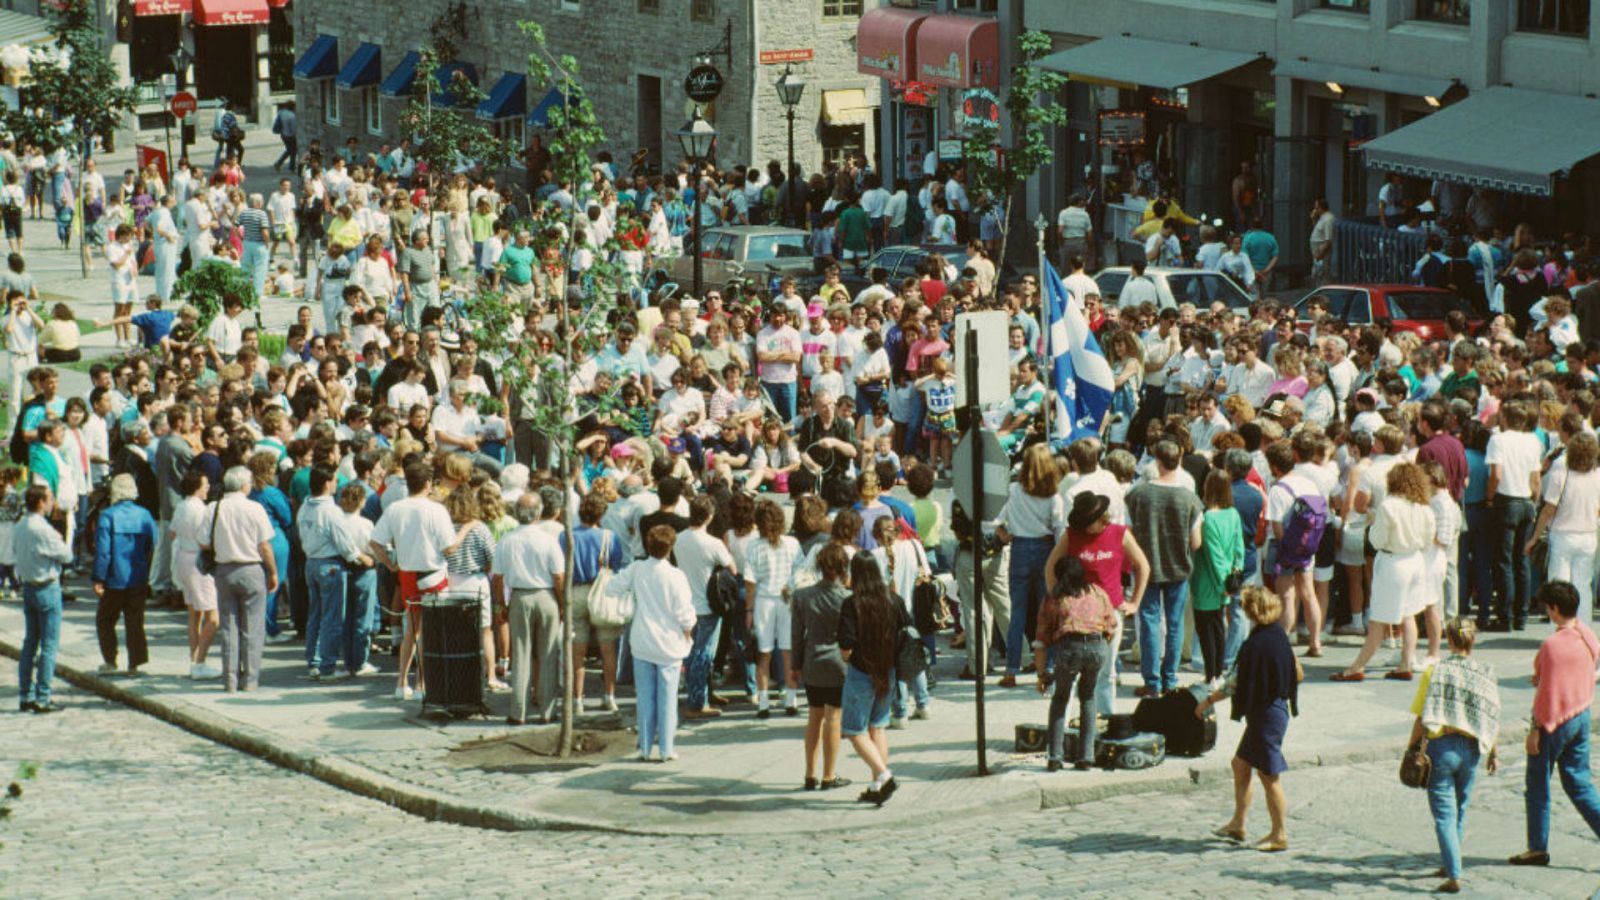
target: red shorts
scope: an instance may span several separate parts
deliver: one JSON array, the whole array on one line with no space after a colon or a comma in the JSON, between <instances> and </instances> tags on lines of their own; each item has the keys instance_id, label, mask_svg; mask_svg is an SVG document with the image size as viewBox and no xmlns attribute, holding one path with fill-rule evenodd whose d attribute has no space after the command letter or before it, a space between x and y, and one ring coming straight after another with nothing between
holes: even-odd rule
<instances>
[{"instance_id":1,"label":"red shorts","mask_svg":"<svg viewBox=\"0 0 1600 900\"><path fill-rule=\"evenodd\" d=\"M409 611L418 608L424 595L442 592L448 587L448 580L443 570L436 572L423 572L401 571L397 574L400 597L403 608Z\"/></svg>"}]
</instances>

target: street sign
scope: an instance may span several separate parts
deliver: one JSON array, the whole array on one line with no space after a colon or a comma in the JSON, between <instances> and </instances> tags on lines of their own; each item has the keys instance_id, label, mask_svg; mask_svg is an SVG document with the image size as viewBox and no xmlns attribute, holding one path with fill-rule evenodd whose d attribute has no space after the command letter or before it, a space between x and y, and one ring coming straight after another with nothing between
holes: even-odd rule
<instances>
[{"instance_id":1,"label":"street sign","mask_svg":"<svg viewBox=\"0 0 1600 900\"><path fill-rule=\"evenodd\" d=\"M758 62L762 65L807 62L814 60L814 48L800 48L799 49L767 50L760 51L758 55Z\"/></svg>"},{"instance_id":2,"label":"street sign","mask_svg":"<svg viewBox=\"0 0 1600 900\"><path fill-rule=\"evenodd\" d=\"M981 405L1004 402L1010 396L1009 351L1009 318L1007 313L997 310L961 314L956 317L952 347L965 348L968 330L976 332L978 341L977 392L976 402ZM956 357L956 405L962 408L975 401L968 396L969 376L966 354L957 352Z\"/></svg>"},{"instance_id":3,"label":"street sign","mask_svg":"<svg viewBox=\"0 0 1600 900\"><path fill-rule=\"evenodd\" d=\"M724 78L718 69L708 64L703 64L692 69L686 78L684 84L685 93L694 101L701 104L707 103L717 98L724 86Z\"/></svg>"},{"instance_id":4,"label":"street sign","mask_svg":"<svg viewBox=\"0 0 1600 900\"><path fill-rule=\"evenodd\" d=\"M984 497L982 507L986 518L992 518L1006 503L1010 479L1010 462L998 439L991 431L975 428L969 430L956 446L952 468L954 480L953 486L956 498L967 512L976 509L973 456L976 446L981 454L982 490Z\"/></svg>"},{"instance_id":5,"label":"street sign","mask_svg":"<svg viewBox=\"0 0 1600 900\"><path fill-rule=\"evenodd\" d=\"M172 114L177 118L182 119L194 113L197 109L197 99L192 93L185 91L180 91L172 97L169 107Z\"/></svg>"}]
</instances>

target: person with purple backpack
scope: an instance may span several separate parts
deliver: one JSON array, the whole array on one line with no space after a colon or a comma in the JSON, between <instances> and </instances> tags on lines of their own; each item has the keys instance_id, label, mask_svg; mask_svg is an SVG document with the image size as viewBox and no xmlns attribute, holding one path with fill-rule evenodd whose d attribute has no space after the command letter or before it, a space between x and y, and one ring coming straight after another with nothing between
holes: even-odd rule
<instances>
[{"instance_id":1,"label":"person with purple backpack","mask_svg":"<svg viewBox=\"0 0 1600 900\"><path fill-rule=\"evenodd\" d=\"M1313 569L1317 550L1328 523L1329 511L1327 498L1316 484L1298 465L1302 462L1290 442L1280 441L1269 446L1265 453L1275 483L1268 494L1267 519L1271 526L1273 545L1270 553L1277 590L1283 601L1282 627L1292 638L1298 613L1303 609L1309 636L1306 657L1322 657L1321 635L1323 614L1314 589Z\"/></svg>"}]
</instances>

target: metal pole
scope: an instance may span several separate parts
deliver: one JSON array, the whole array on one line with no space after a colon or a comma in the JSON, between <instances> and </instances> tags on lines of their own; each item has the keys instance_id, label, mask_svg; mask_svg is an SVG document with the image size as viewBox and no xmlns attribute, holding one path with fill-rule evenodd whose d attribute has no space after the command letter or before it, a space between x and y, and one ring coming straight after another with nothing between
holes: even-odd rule
<instances>
[{"instance_id":1,"label":"metal pole","mask_svg":"<svg viewBox=\"0 0 1600 900\"><path fill-rule=\"evenodd\" d=\"M976 329L971 329L966 333L967 389L969 422L967 436L973 443L972 463L973 507L969 512L972 525L971 550L973 561L973 626L967 640L978 642L978 669L975 673L976 734L979 776L989 775L986 749L985 685L988 672L989 634L985 615L983 541L982 524L984 517L983 453L977 437L981 429L980 408L977 401L979 355Z\"/></svg>"},{"instance_id":2,"label":"metal pole","mask_svg":"<svg viewBox=\"0 0 1600 900\"><path fill-rule=\"evenodd\" d=\"M694 196L692 233L694 238L693 277L693 295L697 300L703 296L703 280L701 243L702 237L701 209L702 205L703 182L700 175L699 162L694 161Z\"/></svg>"},{"instance_id":3,"label":"metal pole","mask_svg":"<svg viewBox=\"0 0 1600 900\"><path fill-rule=\"evenodd\" d=\"M1044 432L1046 445L1053 445L1052 417L1056 400L1053 370L1052 310L1050 306L1048 286L1045 282L1047 263L1045 246L1047 229L1047 221L1042 214L1036 219L1038 263L1041 310L1041 317L1044 321L1044 361L1039 370L1049 375L1044 379L1047 395L1046 401L1042 406Z\"/></svg>"},{"instance_id":4,"label":"metal pole","mask_svg":"<svg viewBox=\"0 0 1600 900\"><path fill-rule=\"evenodd\" d=\"M788 224L792 227L799 227L799 220L797 212L795 199L798 186L795 182L795 174L796 170L794 129L795 123L795 109L792 105L787 108L788 146L788 172L787 176L788 190Z\"/></svg>"}]
</instances>

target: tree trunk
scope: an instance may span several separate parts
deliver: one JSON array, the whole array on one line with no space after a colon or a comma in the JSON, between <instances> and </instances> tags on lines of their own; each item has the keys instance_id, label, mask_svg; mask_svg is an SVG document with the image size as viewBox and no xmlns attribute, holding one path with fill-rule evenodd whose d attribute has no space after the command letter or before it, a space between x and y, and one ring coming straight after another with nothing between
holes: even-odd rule
<instances>
[{"instance_id":1,"label":"tree trunk","mask_svg":"<svg viewBox=\"0 0 1600 900\"><path fill-rule=\"evenodd\" d=\"M83 188L85 181L85 170L90 144L86 142L82 144L77 171L77 186L74 198L74 228L78 235L81 277L85 279L89 278L90 256L87 241L88 231L84 218L84 205ZM67 181L71 182L70 175Z\"/></svg>"}]
</instances>

